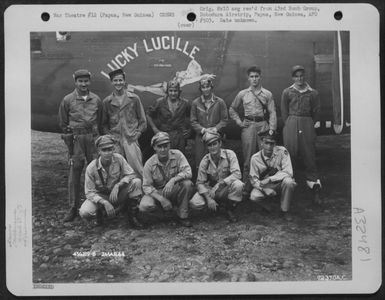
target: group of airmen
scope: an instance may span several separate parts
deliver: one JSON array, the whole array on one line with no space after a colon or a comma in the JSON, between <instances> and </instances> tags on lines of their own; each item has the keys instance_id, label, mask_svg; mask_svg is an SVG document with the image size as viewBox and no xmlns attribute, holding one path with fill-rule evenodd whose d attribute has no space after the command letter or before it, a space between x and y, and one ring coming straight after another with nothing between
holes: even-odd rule
<instances>
[{"instance_id":1,"label":"group of airmen","mask_svg":"<svg viewBox=\"0 0 385 300\"><path fill-rule=\"evenodd\" d=\"M174 79L167 83L165 96L160 98L145 111L139 97L127 89L125 74L122 69L113 70L109 75L113 89L112 93L103 100L89 90L91 75L88 70L83 69L73 72L75 90L62 99L59 110L59 122L63 132L62 137L69 149L69 200L71 208L63 221L72 221L79 215L86 220L95 219L97 224L102 224L105 217L112 217L121 212L127 213L129 224L135 228L144 228L140 213L149 215L159 212L164 214L175 213L180 225L191 227L189 212L195 210L223 211L229 222L236 222L234 210L242 200L248 199L256 203L260 212L267 211L263 200L272 198L280 194L280 215L287 220L293 219L289 213L290 204L296 184L292 173L298 162L303 162L306 184L313 192L315 203L320 204L321 200L319 196L321 185L315 161L315 132L314 125L318 119L320 104L318 94L305 80L305 68L297 64L291 71L293 84L282 92L281 112L284 123L283 134L283 146L278 146L276 137L277 119L275 103L271 92L261 86L262 69L254 65L247 70L249 87L239 92L228 110L225 101L213 93L214 86L212 76L202 77L199 81L200 96L191 102L181 97L180 83ZM223 131L230 118L241 128L241 139L244 165L242 173L235 152L223 146ZM143 164L142 154L138 140L149 124L154 133L150 143L156 153ZM196 183L192 182L192 169L185 156L186 141L194 130L195 140L193 149L197 171ZM86 161L87 165L84 180L85 201L81 203L81 176Z\"/></svg>"}]
</instances>

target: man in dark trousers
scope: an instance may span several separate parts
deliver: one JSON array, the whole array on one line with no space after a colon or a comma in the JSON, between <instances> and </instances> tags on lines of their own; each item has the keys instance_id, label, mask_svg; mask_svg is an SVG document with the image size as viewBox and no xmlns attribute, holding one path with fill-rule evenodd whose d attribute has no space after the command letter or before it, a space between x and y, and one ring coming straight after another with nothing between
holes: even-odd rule
<instances>
[{"instance_id":1,"label":"man in dark trousers","mask_svg":"<svg viewBox=\"0 0 385 300\"><path fill-rule=\"evenodd\" d=\"M319 195L321 184L315 160L315 150L316 134L314 126L318 120L320 109L320 102L318 92L312 88L305 80L305 70L303 66L297 65L292 68L292 79L294 83L282 92L281 107L282 118L284 122L283 137L284 144L293 159L295 168L300 157L305 165L305 177L307 185L314 192L314 202L321 205L321 199Z\"/></svg>"},{"instance_id":2,"label":"man in dark trousers","mask_svg":"<svg viewBox=\"0 0 385 300\"><path fill-rule=\"evenodd\" d=\"M96 137L100 134L102 115L102 103L99 97L88 89L91 82L91 75L89 70L81 69L74 72L73 76L75 83L75 90L71 93L65 96L60 105L58 114L59 118L59 124L63 132L62 137L68 147L69 153L69 163L70 167L68 184L69 192L69 203L71 207L64 219L65 222L70 222L74 220L78 214L78 209L80 204L81 176L85 161L89 164L96 155L96 151L94 143Z\"/></svg>"}]
</instances>

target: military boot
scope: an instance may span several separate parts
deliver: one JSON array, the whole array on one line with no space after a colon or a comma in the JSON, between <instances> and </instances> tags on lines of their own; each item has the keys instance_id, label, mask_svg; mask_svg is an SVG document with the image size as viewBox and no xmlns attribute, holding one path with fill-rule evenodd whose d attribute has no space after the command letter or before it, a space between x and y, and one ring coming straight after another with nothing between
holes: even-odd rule
<instances>
[{"instance_id":1,"label":"military boot","mask_svg":"<svg viewBox=\"0 0 385 300\"><path fill-rule=\"evenodd\" d=\"M320 196L321 187L320 184L316 183L316 185L315 183L312 189L313 193L313 203L316 205L322 205L323 203L323 202Z\"/></svg>"},{"instance_id":2,"label":"military boot","mask_svg":"<svg viewBox=\"0 0 385 300\"><path fill-rule=\"evenodd\" d=\"M102 226L103 224L103 210L102 208L98 208L96 212L96 218L95 225L98 226Z\"/></svg>"},{"instance_id":3,"label":"military boot","mask_svg":"<svg viewBox=\"0 0 385 300\"><path fill-rule=\"evenodd\" d=\"M144 225L139 221L137 217L139 212L139 211L138 207L134 206L135 207L129 207L128 212L128 221L131 227L135 228L136 229L143 229L144 227Z\"/></svg>"}]
</instances>

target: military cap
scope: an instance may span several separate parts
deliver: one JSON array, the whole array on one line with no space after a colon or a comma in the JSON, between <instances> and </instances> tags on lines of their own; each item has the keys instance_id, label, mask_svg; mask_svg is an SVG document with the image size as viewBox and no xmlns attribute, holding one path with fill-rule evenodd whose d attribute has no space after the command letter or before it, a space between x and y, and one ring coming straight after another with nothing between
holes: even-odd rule
<instances>
[{"instance_id":1,"label":"military cap","mask_svg":"<svg viewBox=\"0 0 385 300\"><path fill-rule=\"evenodd\" d=\"M304 71L305 71L305 68L301 65L296 65L292 67L292 73L291 71L292 76L294 76L296 72L301 70Z\"/></svg>"},{"instance_id":2,"label":"military cap","mask_svg":"<svg viewBox=\"0 0 385 300\"><path fill-rule=\"evenodd\" d=\"M115 145L115 141L113 137L110 135L105 135L98 137L95 142L95 144L97 148L110 147Z\"/></svg>"},{"instance_id":3,"label":"military cap","mask_svg":"<svg viewBox=\"0 0 385 300\"><path fill-rule=\"evenodd\" d=\"M176 89L180 90L180 83L175 79L170 80L167 84L167 92L169 88L178 88Z\"/></svg>"},{"instance_id":4,"label":"military cap","mask_svg":"<svg viewBox=\"0 0 385 300\"><path fill-rule=\"evenodd\" d=\"M90 78L91 77L91 73L88 70L84 69L78 69L80 70L76 70L73 75L74 80L75 80L80 77L86 77Z\"/></svg>"},{"instance_id":5,"label":"military cap","mask_svg":"<svg viewBox=\"0 0 385 300\"><path fill-rule=\"evenodd\" d=\"M124 79L125 78L125 74L123 70L121 69L116 69L118 70L114 70L110 72L109 73L110 80L113 80L114 77L118 75L123 75Z\"/></svg>"},{"instance_id":6,"label":"military cap","mask_svg":"<svg viewBox=\"0 0 385 300\"><path fill-rule=\"evenodd\" d=\"M265 139L270 140L276 142L277 138L276 133L274 131L271 133L270 134L270 130L269 130L262 132L258 133L258 134L261 138L263 140Z\"/></svg>"},{"instance_id":7,"label":"military cap","mask_svg":"<svg viewBox=\"0 0 385 300\"><path fill-rule=\"evenodd\" d=\"M153 147L157 145L168 143L170 143L170 138L168 133L166 132L158 132L152 137L151 142L151 146Z\"/></svg>"},{"instance_id":8,"label":"military cap","mask_svg":"<svg viewBox=\"0 0 385 300\"><path fill-rule=\"evenodd\" d=\"M199 82L199 84L200 88L205 87L213 87L213 83L211 79L208 77L206 76L202 78L201 79Z\"/></svg>"},{"instance_id":9,"label":"military cap","mask_svg":"<svg viewBox=\"0 0 385 300\"><path fill-rule=\"evenodd\" d=\"M211 130L207 130L204 134L202 138L203 142L207 144L211 143L217 140L219 140L221 139L221 135L217 131Z\"/></svg>"}]
</instances>

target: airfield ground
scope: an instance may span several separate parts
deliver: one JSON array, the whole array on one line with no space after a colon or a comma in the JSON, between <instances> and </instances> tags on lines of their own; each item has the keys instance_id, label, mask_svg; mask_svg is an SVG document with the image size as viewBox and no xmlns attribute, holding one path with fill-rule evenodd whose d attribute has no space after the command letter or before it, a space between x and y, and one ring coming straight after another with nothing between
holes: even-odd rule
<instances>
[{"instance_id":1,"label":"airfield ground","mask_svg":"<svg viewBox=\"0 0 385 300\"><path fill-rule=\"evenodd\" d=\"M351 223L350 135L317 137L317 159L324 187L323 194L325 205L321 208L312 207L311 196L304 186L300 173L297 179L298 185L292 205L294 220L288 223L278 217L279 202L273 203L273 214L266 216L259 215L248 200L242 203L236 213L239 221L230 225L223 216L213 216L207 213L200 214L194 213L192 217L193 228L185 228L178 225L171 218L155 221L148 229L136 230L129 228L123 215L107 221L104 227L98 228L78 218L74 223L62 223L63 218L68 209L66 148L59 134L32 131L32 185L33 281L44 283L140 282L281 281L316 281L323 275L337 275L342 279L348 280L352 278ZM239 141L227 141L227 146L239 152ZM115 256L108 256L115 251Z\"/></svg>"}]
</instances>

